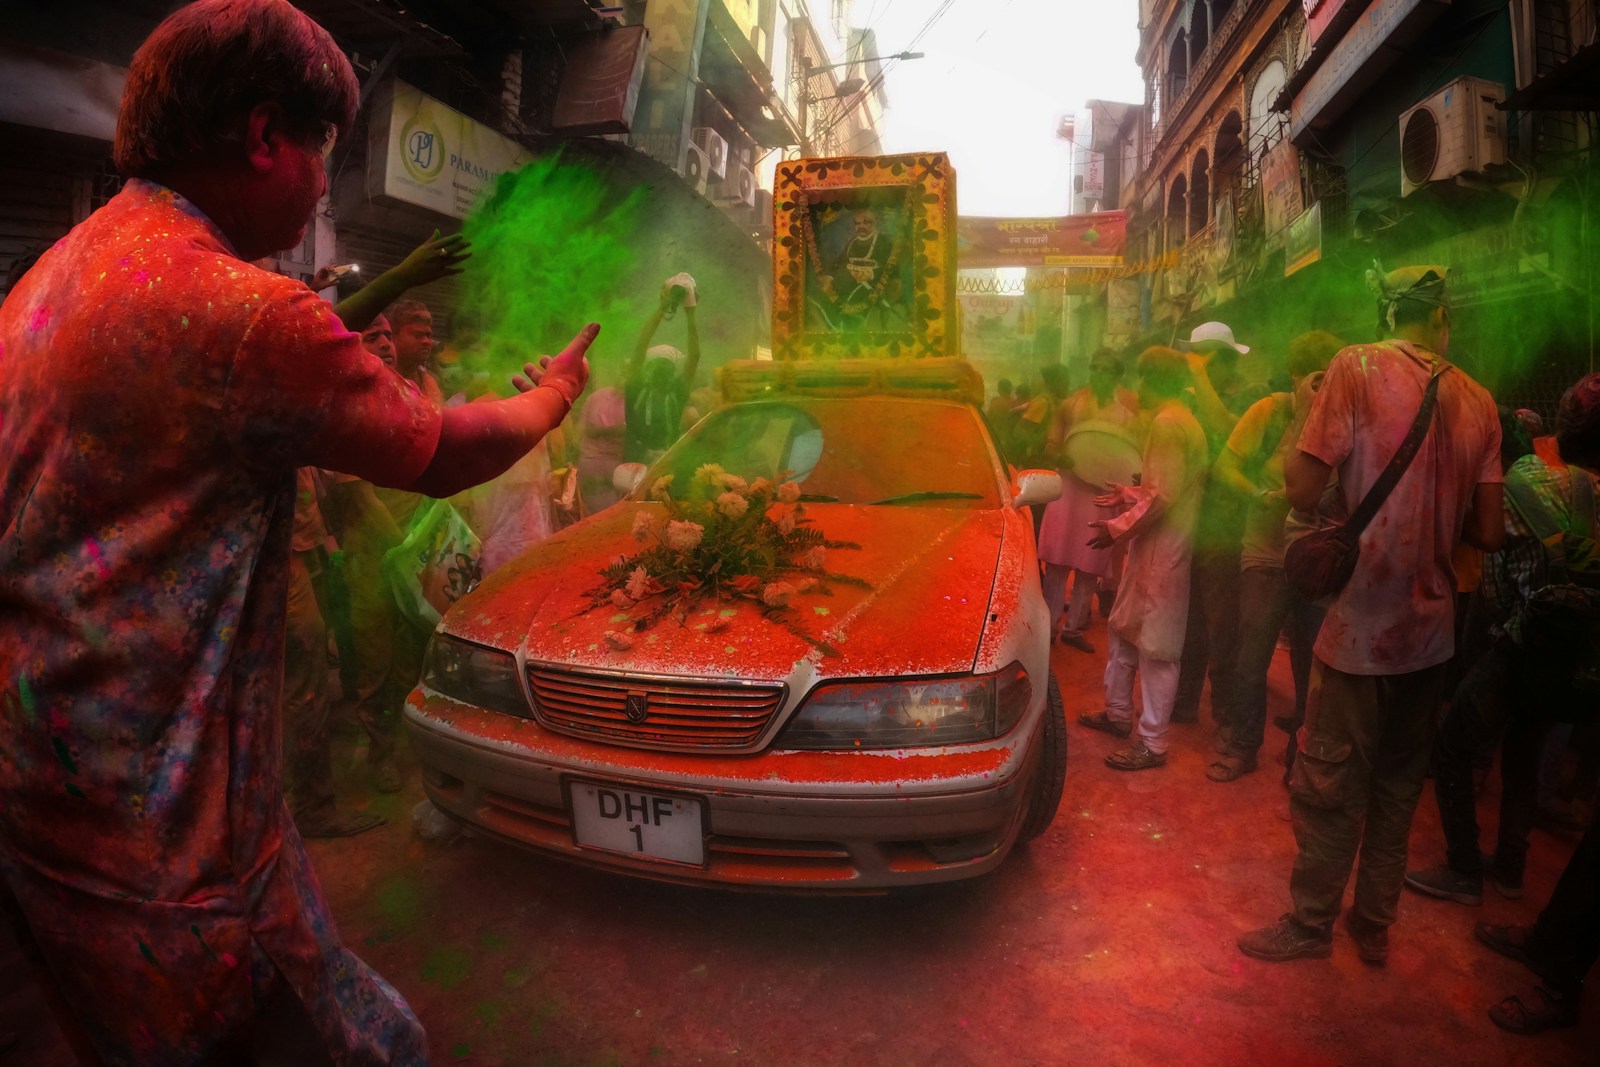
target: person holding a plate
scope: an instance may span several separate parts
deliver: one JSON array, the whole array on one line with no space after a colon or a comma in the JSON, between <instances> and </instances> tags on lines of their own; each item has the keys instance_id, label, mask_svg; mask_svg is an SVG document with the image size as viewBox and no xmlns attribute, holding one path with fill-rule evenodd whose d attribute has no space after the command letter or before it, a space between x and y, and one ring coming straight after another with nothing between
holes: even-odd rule
<instances>
[{"instance_id":1,"label":"person holding a plate","mask_svg":"<svg viewBox=\"0 0 1600 1067\"><path fill-rule=\"evenodd\" d=\"M1046 452L1060 467L1064 489L1060 497L1046 506L1039 536L1039 558L1045 565L1043 591L1051 611L1052 633L1058 630L1061 642L1086 654L1095 652L1086 635L1096 590L1113 575L1113 549L1091 547L1092 522L1113 519L1115 511L1095 504L1095 498L1105 492L1107 481L1127 483L1138 469L1139 453L1136 442L1137 396L1120 385L1124 364L1115 352L1102 348L1091 357L1089 384L1057 403L1048 433ZM1070 607L1066 600L1069 575L1072 582Z\"/></svg>"},{"instance_id":2,"label":"person holding a plate","mask_svg":"<svg viewBox=\"0 0 1600 1067\"><path fill-rule=\"evenodd\" d=\"M1149 412L1150 424L1141 459L1140 485L1114 484L1094 502L1117 512L1113 519L1091 521L1091 548L1104 550L1126 540L1129 550L1123 580L1108 623L1109 647L1105 678L1105 711L1078 716L1081 724L1122 738L1132 735L1132 692L1136 672L1143 690L1143 709L1139 719L1139 741L1130 747L1106 757L1113 769L1135 771L1163 766L1167 760L1168 737L1188 619L1189 583L1194 530L1208 461L1205 432L1182 398L1192 379L1186 355L1160 346L1146 350L1138 359L1140 407Z\"/></svg>"}]
</instances>

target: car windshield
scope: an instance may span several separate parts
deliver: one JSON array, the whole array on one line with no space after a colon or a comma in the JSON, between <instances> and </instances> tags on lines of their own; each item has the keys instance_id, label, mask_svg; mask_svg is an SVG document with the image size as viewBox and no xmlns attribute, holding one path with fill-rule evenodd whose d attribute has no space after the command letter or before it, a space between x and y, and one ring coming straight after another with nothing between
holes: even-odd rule
<instances>
[{"instance_id":1,"label":"car windshield","mask_svg":"<svg viewBox=\"0 0 1600 1067\"><path fill-rule=\"evenodd\" d=\"M889 397L859 397L740 402L715 411L683 438L657 463L646 483L668 474L681 485L703 464L712 463L749 480L790 471L809 501L957 508L990 508L999 506L996 468L982 424L974 409L953 402Z\"/></svg>"}]
</instances>

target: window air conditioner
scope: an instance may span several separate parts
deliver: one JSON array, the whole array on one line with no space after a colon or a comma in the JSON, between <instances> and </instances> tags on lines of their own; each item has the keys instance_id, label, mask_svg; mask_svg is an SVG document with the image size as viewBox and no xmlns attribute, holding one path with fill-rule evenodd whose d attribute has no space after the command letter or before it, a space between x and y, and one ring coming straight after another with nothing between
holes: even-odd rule
<instances>
[{"instance_id":1,"label":"window air conditioner","mask_svg":"<svg viewBox=\"0 0 1600 1067\"><path fill-rule=\"evenodd\" d=\"M710 127L697 127L692 130L691 141L693 145L701 149L707 157L709 166L708 177L720 179L726 176L728 157L728 143L722 136Z\"/></svg>"},{"instance_id":2,"label":"window air conditioner","mask_svg":"<svg viewBox=\"0 0 1600 1067\"><path fill-rule=\"evenodd\" d=\"M750 168L736 164L729 169L729 173L717 187L715 195L716 199L732 202L740 202L749 206L754 206L756 200L757 184L755 174Z\"/></svg>"},{"instance_id":3,"label":"window air conditioner","mask_svg":"<svg viewBox=\"0 0 1600 1067\"><path fill-rule=\"evenodd\" d=\"M1401 196L1408 196L1430 182L1452 179L1458 175L1482 170L1487 165L1505 163L1505 129L1502 114L1494 105L1504 99L1504 86L1485 80L1463 76L1402 114L1399 121L1402 171Z\"/></svg>"},{"instance_id":4,"label":"window air conditioner","mask_svg":"<svg viewBox=\"0 0 1600 1067\"><path fill-rule=\"evenodd\" d=\"M687 148L682 176L687 184L702 196L707 192L711 168L710 159L705 150L694 144L689 144Z\"/></svg>"}]
</instances>

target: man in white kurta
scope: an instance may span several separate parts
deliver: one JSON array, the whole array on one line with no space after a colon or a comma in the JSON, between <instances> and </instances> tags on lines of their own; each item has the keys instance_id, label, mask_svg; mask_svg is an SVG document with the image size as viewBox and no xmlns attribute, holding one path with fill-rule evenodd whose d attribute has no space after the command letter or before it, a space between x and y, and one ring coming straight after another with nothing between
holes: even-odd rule
<instances>
[{"instance_id":1,"label":"man in white kurta","mask_svg":"<svg viewBox=\"0 0 1600 1067\"><path fill-rule=\"evenodd\" d=\"M1141 770L1163 765L1186 628L1193 534L1208 457L1205 433L1180 397L1190 377L1185 356L1170 349L1152 347L1138 359L1140 406L1150 414L1140 486L1119 486L1103 500L1125 508L1116 518L1098 524L1097 546L1128 540L1128 556L1123 582L1109 622L1110 637L1105 678L1106 710L1079 718L1082 724L1123 738L1132 734L1132 689L1136 673L1142 678L1143 708L1139 720L1139 741L1106 759L1114 769Z\"/></svg>"}]
</instances>

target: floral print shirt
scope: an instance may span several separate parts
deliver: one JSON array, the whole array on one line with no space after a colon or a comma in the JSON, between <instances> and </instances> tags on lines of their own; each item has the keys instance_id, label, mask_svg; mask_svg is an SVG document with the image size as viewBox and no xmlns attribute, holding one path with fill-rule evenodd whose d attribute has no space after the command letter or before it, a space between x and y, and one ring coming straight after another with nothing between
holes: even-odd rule
<instances>
[{"instance_id":1,"label":"floral print shirt","mask_svg":"<svg viewBox=\"0 0 1600 1067\"><path fill-rule=\"evenodd\" d=\"M418 1063L426 1056L419 1026L396 992L342 947L283 801L279 703L297 466L320 465L388 485L410 484L433 458L442 415L383 366L304 284L248 266L196 206L164 187L136 180L47 253L0 307L0 865L67 999L107 1063L178 1064L201 1061L245 1021L277 975L292 984L339 1063Z\"/></svg>"}]
</instances>

